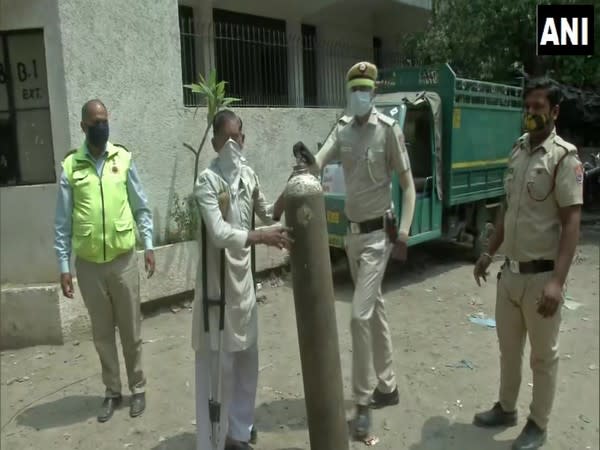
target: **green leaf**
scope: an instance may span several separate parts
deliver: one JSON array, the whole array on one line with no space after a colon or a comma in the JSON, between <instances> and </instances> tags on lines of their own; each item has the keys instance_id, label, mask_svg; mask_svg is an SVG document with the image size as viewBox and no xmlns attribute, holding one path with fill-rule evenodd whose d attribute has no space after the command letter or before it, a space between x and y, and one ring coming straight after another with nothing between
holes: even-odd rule
<instances>
[{"instance_id":1,"label":"green leaf","mask_svg":"<svg viewBox=\"0 0 600 450\"><path fill-rule=\"evenodd\" d=\"M202 85L196 84L193 84L189 85L184 85L185 88L192 89L190 90L194 93L204 93L204 88Z\"/></svg>"},{"instance_id":2,"label":"green leaf","mask_svg":"<svg viewBox=\"0 0 600 450\"><path fill-rule=\"evenodd\" d=\"M213 89L216 84L217 82L216 74L216 70L214 69L210 71L209 79L208 83Z\"/></svg>"},{"instance_id":3,"label":"green leaf","mask_svg":"<svg viewBox=\"0 0 600 450\"><path fill-rule=\"evenodd\" d=\"M225 83L223 80L216 85L216 97L220 99L223 97L224 97L225 89Z\"/></svg>"},{"instance_id":4,"label":"green leaf","mask_svg":"<svg viewBox=\"0 0 600 450\"><path fill-rule=\"evenodd\" d=\"M222 106L224 107L229 105L235 102L239 102L241 100L234 98L225 98L221 103Z\"/></svg>"}]
</instances>

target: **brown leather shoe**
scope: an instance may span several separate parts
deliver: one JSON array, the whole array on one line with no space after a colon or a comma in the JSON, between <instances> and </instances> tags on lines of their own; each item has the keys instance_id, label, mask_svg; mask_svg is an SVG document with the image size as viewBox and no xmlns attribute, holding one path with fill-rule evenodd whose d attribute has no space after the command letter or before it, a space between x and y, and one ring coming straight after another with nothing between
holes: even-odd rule
<instances>
[{"instance_id":1,"label":"brown leather shoe","mask_svg":"<svg viewBox=\"0 0 600 450\"><path fill-rule=\"evenodd\" d=\"M97 417L98 422L102 423L107 422L113 415L116 408L118 408L122 401L122 396L116 397L106 397L103 401L100 412Z\"/></svg>"},{"instance_id":2,"label":"brown leather shoe","mask_svg":"<svg viewBox=\"0 0 600 450\"><path fill-rule=\"evenodd\" d=\"M140 416L145 410L146 406L145 397L145 393L139 393L131 395L130 413L130 417L134 418Z\"/></svg>"},{"instance_id":3,"label":"brown leather shoe","mask_svg":"<svg viewBox=\"0 0 600 450\"><path fill-rule=\"evenodd\" d=\"M517 411L509 412L505 412L498 401L490 410L475 414L473 422L474 425L480 427L506 427L515 426L517 423Z\"/></svg>"}]
</instances>

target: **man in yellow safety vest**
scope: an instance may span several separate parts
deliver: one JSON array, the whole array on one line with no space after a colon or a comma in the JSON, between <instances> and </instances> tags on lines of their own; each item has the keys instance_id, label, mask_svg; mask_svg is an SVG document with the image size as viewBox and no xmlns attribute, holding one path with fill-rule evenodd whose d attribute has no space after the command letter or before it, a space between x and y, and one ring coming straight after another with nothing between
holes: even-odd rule
<instances>
[{"instance_id":1,"label":"man in yellow safety vest","mask_svg":"<svg viewBox=\"0 0 600 450\"><path fill-rule=\"evenodd\" d=\"M71 248L76 255L75 266L79 287L90 316L94 343L102 365L102 380L106 387L105 397L98 418L101 423L109 420L121 402L121 384L114 326L119 328L131 396L130 417L138 417L145 409L145 389L146 379L141 367L141 343L140 280L135 251L135 223L145 244L145 267L150 278L155 268L152 237L153 233L152 215L129 151L122 146L109 143L108 111L100 100L90 100L82 108L81 128L87 137L80 148L69 152L62 164L63 170L60 178L55 223L55 247L59 261L62 293L72 300L74 291L70 266Z\"/></svg>"}]
</instances>

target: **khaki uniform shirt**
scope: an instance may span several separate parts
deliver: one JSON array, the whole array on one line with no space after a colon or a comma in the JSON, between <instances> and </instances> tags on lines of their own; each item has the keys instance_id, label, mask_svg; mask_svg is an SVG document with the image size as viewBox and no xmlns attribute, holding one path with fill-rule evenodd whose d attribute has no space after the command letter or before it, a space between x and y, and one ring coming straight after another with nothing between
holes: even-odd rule
<instances>
[{"instance_id":1,"label":"khaki uniform shirt","mask_svg":"<svg viewBox=\"0 0 600 450\"><path fill-rule=\"evenodd\" d=\"M392 205L391 184L391 177L394 170L399 174L411 169L402 131L397 122L373 108L368 121L360 126L353 117L347 116L342 117L316 156L316 163L320 170L332 160L341 160L344 173L346 189L345 214L351 222L361 222L383 216Z\"/></svg>"},{"instance_id":2,"label":"khaki uniform shirt","mask_svg":"<svg viewBox=\"0 0 600 450\"><path fill-rule=\"evenodd\" d=\"M247 239L252 223L252 208L265 225L272 224L273 205L268 203L261 191L258 177L250 167L242 166L239 187L236 194L232 195L229 185L221 175L215 158L210 166L201 173L196 184L194 192L207 232L207 267L203 269L201 256L198 266L193 315L192 345L196 351L207 350L207 342L203 319L202 294L202 270L207 270L207 295L214 300L220 297L220 249L225 248L225 316L223 350L229 352L245 350L256 343L258 330L256 300L251 269L251 248L246 246ZM209 312L210 341L212 350L217 350L219 308L211 305Z\"/></svg>"},{"instance_id":3,"label":"khaki uniform shirt","mask_svg":"<svg viewBox=\"0 0 600 450\"><path fill-rule=\"evenodd\" d=\"M534 149L530 147L528 133L518 139L511 154L504 182L505 186L507 207L504 219L504 230L503 253L509 258L516 261L525 262L541 259L555 260L558 254L560 230L559 208L583 204L583 171L575 146L565 141L553 131L549 137ZM554 174L559 160L566 154L556 171L556 179L553 183Z\"/></svg>"}]
</instances>

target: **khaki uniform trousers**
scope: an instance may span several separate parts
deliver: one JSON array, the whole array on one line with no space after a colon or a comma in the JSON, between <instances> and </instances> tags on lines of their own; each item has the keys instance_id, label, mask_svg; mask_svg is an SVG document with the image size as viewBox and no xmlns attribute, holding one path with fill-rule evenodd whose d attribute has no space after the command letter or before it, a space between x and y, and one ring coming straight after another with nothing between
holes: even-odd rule
<instances>
[{"instance_id":1,"label":"khaki uniform trousers","mask_svg":"<svg viewBox=\"0 0 600 450\"><path fill-rule=\"evenodd\" d=\"M533 274L514 274L505 266L500 273L497 288L496 313L497 332L501 357L501 375L499 401L504 411L515 411L521 382L522 360L526 337L528 333L531 348L530 365L533 372L533 393L529 416L541 429L546 429L553 403L556 387L559 356L558 349L558 337L561 318L561 306L553 316L546 319L537 312L538 302L541 298L545 283L550 279L552 272Z\"/></svg>"},{"instance_id":2,"label":"khaki uniform trousers","mask_svg":"<svg viewBox=\"0 0 600 450\"><path fill-rule=\"evenodd\" d=\"M140 290L140 277L135 252L130 251L107 263L93 263L77 257L75 264L79 287L90 316L94 344L101 362L103 383L106 387L106 396L118 396L121 392L120 370L116 342L115 325L119 330L130 390L133 394L143 392L146 381L141 366L142 343L141 334Z\"/></svg>"},{"instance_id":3,"label":"khaki uniform trousers","mask_svg":"<svg viewBox=\"0 0 600 450\"><path fill-rule=\"evenodd\" d=\"M353 365L352 376L354 397L357 405L368 405L372 393L369 378L373 366L378 382L377 389L384 393L391 393L396 387L396 383L393 365L391 337L384 305L381 289L383 278L392 247L383 229L369 233L361 234L347 234L346 247L351 273L355 287L352 303L352 313L351 328L353 352Z\"/></svg>"}]
</instances>

